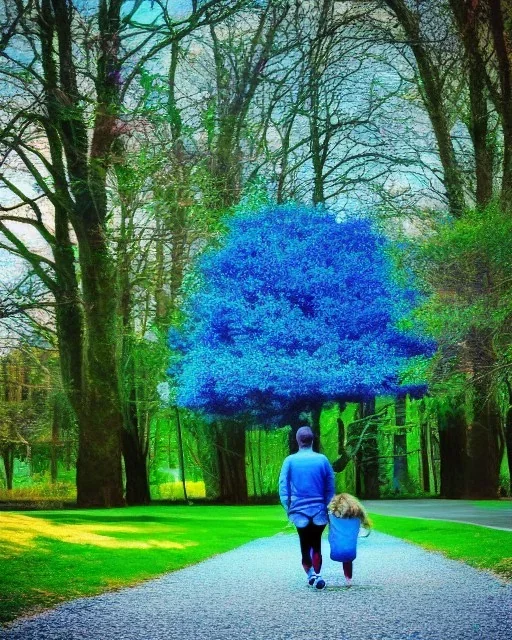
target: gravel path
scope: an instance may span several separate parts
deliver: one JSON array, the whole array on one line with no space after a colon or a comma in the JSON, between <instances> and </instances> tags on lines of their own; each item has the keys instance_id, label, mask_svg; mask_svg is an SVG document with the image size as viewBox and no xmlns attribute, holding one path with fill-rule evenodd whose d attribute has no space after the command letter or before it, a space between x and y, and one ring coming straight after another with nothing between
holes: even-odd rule
<instances>
[{"instance_id":1,"label":"gravel path","mask_svg":"<svg viewBox=\"0 0 512 640\"><path fill-rule=\"evenodd\" d=\"M361 541L354 569L354 587L344 588L340 565L329 560L327 539L324 543L324 574L328 587L320 592L307 586L301 567L296 535L282 534L251 542L235 550L130 589L67 603L50 612L18 622L9 630L0 631L0 638L16 640L170 640L178 638L190 640L364 640L512 640L512 587L485 573L425 551L390 536L374 532L369 538Z\"/></svg>"}]
</instances>

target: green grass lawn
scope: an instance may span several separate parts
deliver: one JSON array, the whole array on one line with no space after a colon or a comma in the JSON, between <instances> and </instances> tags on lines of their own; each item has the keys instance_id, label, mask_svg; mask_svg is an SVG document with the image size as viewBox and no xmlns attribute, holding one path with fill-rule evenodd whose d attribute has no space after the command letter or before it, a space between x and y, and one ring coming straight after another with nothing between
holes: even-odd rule
<instances>
[{"instance_id":1,"label":"green grass lawn","mask_svg":"<svg viewBox=\"0 0 512 640\"><path fill-rule=\"evenodd\" d=\"M488 509L510 509L512 503L512 499L503 499L501 500L484 500L472 501L472 504L477 507Z\"/></svg>"},{"instance_id":2,"label":"green grass lawn","mask_svg":"<svg viewBox=\"0 0 512 640\"><path fill-rule=\"evenodd\" d=\"M0 622L5 622L76 597L98 594L111 589L134 584L170 571L176 570L234 548L254 539L273 535L281 531L293 534L294 528L287 525L282 508L278 506L225 507L221 506L153 506L118 509L14 512L0 512ZM448 557L464 561L478 568L491 570L503 577L512 579L512 533L470 525L439 521L371 515L376 529L442 553Z\"/></svg>"},{"instance_id":3,"label":"green grass lawn","mask_svg":"<svg viewBox=\"0 0 512 640\"><path fill-rule=\"evenodd\" d=\"M512 532L492 529L468 524L400 517L394 517L375 514L370 515L376 530L395 536L419 545L426 549L440 552L448 558L459 560L479 569L489 570L506 579L512 580Z\"/></svg>"},{"instance_id":4,"label":"green grass lawn","mask_svg":"<svg viewBox=\"0 0 512 640\"><path fill-rule=\"evenodd\" d=\"M0 622L10 621L16 617L80 596L97 594L117 587L131 585L149 578L193 564L206 558L232 549L254 539L273 535L286 527L287 523L281 506L226 507L214 506L153 506L115 509L21 512L0 512Z\"/></svg>"}]
</instances>

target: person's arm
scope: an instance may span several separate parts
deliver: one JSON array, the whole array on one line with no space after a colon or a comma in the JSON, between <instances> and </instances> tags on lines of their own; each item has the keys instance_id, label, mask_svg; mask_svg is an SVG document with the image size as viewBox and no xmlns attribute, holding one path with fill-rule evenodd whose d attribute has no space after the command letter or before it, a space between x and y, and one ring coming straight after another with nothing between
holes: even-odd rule
<instances>
[{"instance_id":1,"label":"person's arm","mask_svg":"<svg viewBox=\"0 0 512 640\"><path fill-rule=\"evenodd\" d=\"M282 466L279 478L279 495L281 503L283 507L286 511L288 513L291 498L290 491L290 483L289 479L290 463L289 458L286 458Z\"/></svg>"},{"instance_id":2,"label":"person's arm","mask_svg":"<svg viewBox=\"0 0 512 640\"><path fill-rule=\"evenodd\" d=\"M325 460L325 468L324 491L324 497L326 506L328 506L335 494L335 481L333 468L327 458Z\"/></svg>"}]
</instances>

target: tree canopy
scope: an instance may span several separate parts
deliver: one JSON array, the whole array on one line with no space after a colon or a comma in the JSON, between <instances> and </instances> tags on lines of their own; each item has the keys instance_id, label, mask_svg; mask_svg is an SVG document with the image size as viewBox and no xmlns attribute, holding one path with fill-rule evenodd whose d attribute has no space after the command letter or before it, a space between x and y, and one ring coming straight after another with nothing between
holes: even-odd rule
<instances>
[{"instance_id":1,"label":"tree canopy","mask_svg":"<svg viewBox=\"0 0 512 640\"><path fill-rule=\"evenodd\" d=\"M294 206L270 206L249 214L241 212L228 221L229 229L223 246L204 255L198 264L199 288L188 300L184 342L174 331L170 336L170 345L181 350L182 356L170 370L177 373L179 405L221 415L255 411L258 415L278 414L291 404L302 405L340 399L356 401L380 395L421 394L425 388L421 382L404 382L403 375L409 358L431 354L432 344L423 336L400 328L400 324L411 312L417 302L417 293L399 284L393 273L393 267L384 236L377 231L368 219L357 217L339 221L326 210Z\"/></svg>"}]
</instances>

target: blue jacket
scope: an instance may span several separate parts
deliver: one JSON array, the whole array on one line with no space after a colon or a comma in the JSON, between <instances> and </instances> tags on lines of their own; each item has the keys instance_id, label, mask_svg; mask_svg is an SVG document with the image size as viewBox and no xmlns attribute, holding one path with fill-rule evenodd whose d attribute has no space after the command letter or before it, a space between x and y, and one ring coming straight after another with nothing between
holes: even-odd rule
<instances>
[{"instance_id":1,"label":"blue jacket","mask_svg":"<svg viewBox=\"0 0 512 640\"><path fill-rule=\"evenodd\" d=\"M318 525L327 524L328 520L327 511L327 506L334 495L334 472L327 458L322 454L316 453L310 448L301 448L298 452L287 457L283 463L279 479L279 492L281 503L285 509L291 522L298 527L306 527L311 521Z\"/></svg>"},{"instance_id":2,"label":"blue jacket","mask_svg":"<svg viewBox=\"0 0 512 640\"><path fill-rule=\"evenodd\" d=\"M328 538L330 546L330 559L341 562L348 562L352 561L356 558L357 546L357 541L361 523L359 518L341 518L331 515L329 516L329 531Z\"/></svg>"}]
</instances>

